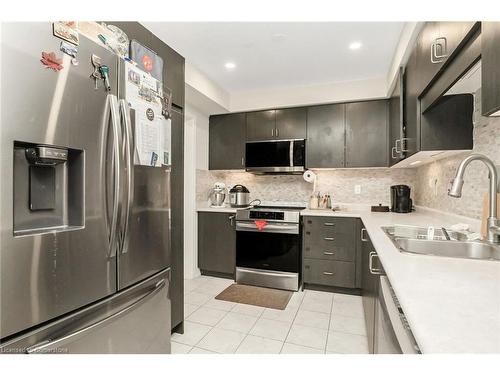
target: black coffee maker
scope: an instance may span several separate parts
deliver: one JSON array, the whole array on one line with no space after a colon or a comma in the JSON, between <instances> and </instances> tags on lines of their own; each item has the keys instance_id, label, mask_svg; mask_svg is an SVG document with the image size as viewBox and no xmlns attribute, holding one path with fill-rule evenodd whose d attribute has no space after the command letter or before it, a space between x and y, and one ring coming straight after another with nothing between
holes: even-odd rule
<instances>
[{"instance_id":1,"label":"black coffee maker","mask_svg":"<svg viewBox=\"0 0 500 375\"><path fill-rule=\"evenodd\" d=\"M412 211L412 200L410 197L410 192L411 190L409 186L405 185L392 185L391 188L391 211L398 213L408 213Z\"/></svg>"}]
</instances>

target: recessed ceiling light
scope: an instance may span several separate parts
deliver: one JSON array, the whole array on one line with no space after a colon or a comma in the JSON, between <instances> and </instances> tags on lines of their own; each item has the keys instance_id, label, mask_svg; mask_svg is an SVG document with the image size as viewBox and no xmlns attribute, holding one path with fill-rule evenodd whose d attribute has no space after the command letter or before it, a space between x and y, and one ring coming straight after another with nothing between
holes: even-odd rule
<instances>
[{"instance_id":1,"label":"recessed ceiling light","mask_svg":"<svg viewBox=\"0 0 500 375\"><path fill-rule=\"evenodd\" d=\"M362 47L362 43L358 41L356 41L349 44L349 49L353 50L357 50L361 48Z\"/></svg>"},{"instance_id":2,"label":"recessed ceiling light","mask_svg":"<svg viewBox=\"0 0 500 375\"><path fill-rule=\"evenodd\" d=\"M233 62L226 62L224 65L225 68L229 70L232 70L236 68L236 64Z\"/></svg>"}]
</instances>

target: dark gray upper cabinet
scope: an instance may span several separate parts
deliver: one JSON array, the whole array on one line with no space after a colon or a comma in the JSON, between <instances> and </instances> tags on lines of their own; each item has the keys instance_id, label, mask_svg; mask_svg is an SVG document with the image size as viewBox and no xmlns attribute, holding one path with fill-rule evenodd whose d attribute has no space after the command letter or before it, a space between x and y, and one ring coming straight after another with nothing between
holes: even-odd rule
<instances>
[{"instance_id":1,"label":"dark gray upper cabinet","mask_svg":"<svg viewBox=\"0 0 500 375\"><path fill-rule=\"evenodd\" d=\"M345 104L334 104L332 105L325 105L310 107L307 110L307 130L306 153L306 168L339 168L345 166Z\"/></svg>"},{"instance_id":2,"label":"dark gray upper cabinet","mask_svg":"<svg viewBox=\"0 0 500 375\"><path fill-rule=\"evenodd\" d=\"M482 114L486 116L493 115L500 116L500 70L499 66L500 56L500 22L482 22L481 29L481 41L482 47L481 57L482 69L481 73L482 81Z\"/></svg>"},{"instance_id":3,"label":"dark gray upper cabinet","mask_svg":"<svg viewBox=\"0 0 500 375\"><path fill-rule=\"evenodd\" d=\"M287 109L279 109L275 111L276 123L275 138L284 140L287 139L305 139L306 137L307 112L306 108L289 108Z\"/></svg>"},{"instance_id":4,"label":"dark gray upper cabinet","mask_svg":"<svg viewBox=\"0 0 500 375\"><path fill-rule=\"evenodd\" d=\"M210 117L209 124L209 170L220 170L245 169L245 144L246 122L246 113L235 113L233 114L215 115Z\"/></svg>"},{"instance_id":5,"label":"dark gray upper cabinet","mask_svg":"<svg viewBox=\"0 0 500 375\"><path fill-rule=\"evenodd\" d=\"M402 159L402 155L401 139L402 137L402 110L401 89L401 85L403 77L401 73L398 77L397 81L389 100L389 145L388 143L389 151L389 165L392 166Z\"/></svg>"},{"instance_id":6,"label":"dark gray upper cabinet","mask_svg":"<svg viewBox=\"0 0 500 375\"><path fill-rule=\"evenodd\" d=\"M276 110L267 110L263 111L251 112L247 113L246 122L246 141L263 141L268 140L275 139L276 123Z\"/></svg>"},{"instance_id":7,"label":"dark gray upper cabinet","mask_svg":"<svg viewBox=\"0 0 500 375\"><path fill-rule=\"evenodd\" d=\"M364 102L350 103L346 104L346 167L388 167L388 100L377 100Z\"/></svg>"},{"instance_id":8,"label":"dark gray upper cabinet","mask_svg":"<svg viewBox=\"0 0 500 375\"><path fill-rule=\"evenodd\" d=\"M235 214L231 214L214 212L198 212L198 265L203 274L219 274L230 276L234 275L236 258L236 233L234 225L234 220Z\"/></svg>"},{"instance_id":9,"label":"dark gray upper cabinet","mask_svg":"<svg viewBox=\"0 0 500 375\"><path fill-rule=\"evenodd\" d=\"M419 72L417 69L417 50L415 49L410 56L405 70L404 79L405 88L404 93L404 122L403 130L405 141L404 147L407 151L405 153L405 157L409 157L417 152L417 146L420 140L419 138L420 134L419 130L420 124L420 104L418 99L420 83L419 76Z\"/></svg>"},{"instance_id":10,"label":"dark gray upper cabinet","mask_svg":"<svg viewBox=\"0 0 500 375\"><path fill-rule=\"evenodd\" d=\"M476 22L427 22L419 35L417 46L417 63L420 77L418 90L421 94L432 80L436 77L438 72L444 67L449 59L455 52L466 36L472 29Z\"/></svg>"},{"instance_id":11,"label":"dark gray upper cabinet","mask_svg":"<svg viewBox=\"0 0 500 375\"><path fill-rule=\"evenodd\" d=\"M305 108L288 108L286 109L271 110L252 112L247 113L246 140L250 142L255 141L278 140L301 139L306 139L307 112Z\"/></svg>"},{"instance_id":12,"label":"dark gray upper cabinet","mask_svg":"<svg viewBox=\"0 0 500 375\"><path fill-rule=\"evenodd\" d=\"M184 108L185 92L185 59L142 25L137 22L116 22L112 21L108 23L115 25L124 31L130 40L135 39L162 57L164 65L163 71L164 83L172 92L172 102L179 107Z\"/></svg>"},{"instance_id":13,"label":"dark gray upper cabinet","mask_svg":"<svg viewBox=\"0 0 500 375\"><path fill-rule=\"evenodd\" d=\"M444 41L438 40L439 36L439 22L427 22L421 31L417 40L416 49L416 61L419 73L419 77L417 91L420 93L429 83L442 66L446 59L441 56L445 53Z\"/></svg>"},{"instance_id":14,"label":"dark gray upper cabinet","mask_svg":"<svg viewBox=\"0 0 500 375\"><path fill-rule=\"evenodd\" d=\"M479 24L472 22L436 22L427 24L419 38L419 42L409 58L405 71L404 86L404 134L405 158L421 151L439 151L467 149L472 149L472 140L471 97L457 95L444 97L442 96L464 74L466 69L479 59L480 52L479 45ZM431 46L426 47L426 54L420 46L426 41L431 44L435 35L445 36L447 51L446 57L442 62L433 64L430 57ZM433 38L425 36L431 34ZM440 43L445 43L443 38Z\"/></svg>"}]
</instances>

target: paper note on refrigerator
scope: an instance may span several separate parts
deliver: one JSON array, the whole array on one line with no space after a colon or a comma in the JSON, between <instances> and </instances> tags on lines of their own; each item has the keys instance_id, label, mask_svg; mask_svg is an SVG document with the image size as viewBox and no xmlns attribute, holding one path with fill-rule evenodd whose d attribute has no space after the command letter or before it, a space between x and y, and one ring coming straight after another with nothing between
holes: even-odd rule
<instances>
[{"instance_id":1,"label":"paper note on refrigerator","mask_svg":"<svg viewBox=\"0 0 500 375\"><path fill-rule=\"evenodd\" d=\"M162 84L147 73L142 71L130 63L125 63L126 98L130 105L135 111L135 149L134 164L158 167L162 165L171 165L171 123L162 114L162 102L161 104Z\"/></svg>"}]
</instances>

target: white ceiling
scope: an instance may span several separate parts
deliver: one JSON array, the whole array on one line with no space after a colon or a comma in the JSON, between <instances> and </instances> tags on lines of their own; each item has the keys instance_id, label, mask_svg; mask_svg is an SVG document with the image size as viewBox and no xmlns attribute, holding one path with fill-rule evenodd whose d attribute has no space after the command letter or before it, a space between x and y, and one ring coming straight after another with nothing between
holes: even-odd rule
<instances>
[{"instance_id":1,"label":"white ceiling","mask_svg":"<svg viewBox=\"0 0 500 375\"><path fill-rule=\"evenodd\" d=\"M145 22L145 26L182 55L192 64L214 81L229 92L235 92L320 84L385 77L387 76L404 24L403 22L347 22L307 23L215 22L211 23L207 22ZM348 48L349 44L359 40L363 45L359 50L353 51ZM238 65L230 72L223 66L228 60Z\"/></svg>"}]
</instances>

